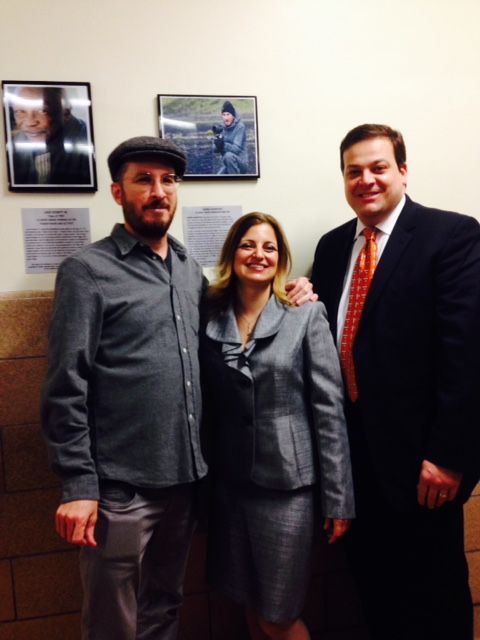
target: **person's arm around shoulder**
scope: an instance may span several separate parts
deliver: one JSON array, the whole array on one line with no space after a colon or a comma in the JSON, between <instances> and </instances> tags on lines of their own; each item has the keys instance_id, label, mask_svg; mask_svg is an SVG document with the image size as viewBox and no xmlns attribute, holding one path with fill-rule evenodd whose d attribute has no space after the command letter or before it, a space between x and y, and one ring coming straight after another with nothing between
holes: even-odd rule
<instances>
[{"instance_id":1,"label":"person's arm around shoulder","mask_svg":"<svg viewBox=\"0 0 480 640\"><path fill-rule=\"evenodd\" d=\"M285 288L289 302L295 306L301 306L307 302L314 302L318 300L318 295L313 292L313 285L307 277L301 275L301 277L291 280L286 283Z\"/></svg>"},{"instance_id":2,"label":"person's arm around shoulder","mask_svg":"<svg viewBox=\"0 0 480 640\"><path fill-rule=\"evenodd\" d=\"M310 397L318 454L321 480L322 508L325 519L324 528L329 534L329 541L333 542L347 532L351 519L355 516L352 478L349 447L343 405L344 400L343 385L338 356L329 327L326 311L322 303L316 302L311 306L304 347L306 358L305 374L309 376Z\"/></svg>"}]
</instances>

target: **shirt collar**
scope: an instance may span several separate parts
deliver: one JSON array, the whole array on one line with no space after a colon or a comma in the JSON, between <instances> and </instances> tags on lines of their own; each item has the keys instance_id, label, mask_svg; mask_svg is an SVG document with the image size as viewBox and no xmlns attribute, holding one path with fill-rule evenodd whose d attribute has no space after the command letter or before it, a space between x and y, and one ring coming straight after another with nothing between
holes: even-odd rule
<instances>
[{"instance_id":1,"label":"shirt collar","mask_svg":"<svg viewBox=\"0 0 480 640\"><path fill-rule=\"evenodd\" d=\"M381 222L375 226L376 229L386 235L391 235L400 214L404 207L406 200L406 195L404 194L399 202L390 214ZM356 228L355 239L356 241L366 227L357 217L357 223Z\"/></svg>"},{"instance_id":2,"label":"shirt collar","mask_svg":"<svg viewBox=\"0 0 480 640\"><path fill-rule=\"evenodd\" d=\"M127 256L134 248L136 246L141 244L137 239L126 231L123 224L118 223L115 224L111 233L112 240L114 241L118 248L122 257ZM173 249L180 259L185 260L187 256L185 247L177 240L173 236L167 235L169 246Z\"/></svg>"}]
</instances>

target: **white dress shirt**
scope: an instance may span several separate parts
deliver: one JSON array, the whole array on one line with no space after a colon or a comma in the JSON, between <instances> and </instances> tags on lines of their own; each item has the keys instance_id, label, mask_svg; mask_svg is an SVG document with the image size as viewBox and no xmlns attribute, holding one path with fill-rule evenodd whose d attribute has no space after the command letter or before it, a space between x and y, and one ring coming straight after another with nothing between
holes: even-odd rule
<instances>
[{"instance_id":1,"label":"white dress shirt","mask_svg":"<svg viewBox=\"0 0 480 640\"><path fill-rule=\"evenodd\" d=\"M358 218L355 236L349 263L346 273L343 286L343 290L338 309L337 320L337 348L340 348L342 335L347 311L350 289L354 266L361 250L365 243L365 237L362 232L367 227ZM405 194L398 204L388 217L380 223L376 225L377 266L383 252L405 203L406 199Z\"/></svg>"}]
</instances>

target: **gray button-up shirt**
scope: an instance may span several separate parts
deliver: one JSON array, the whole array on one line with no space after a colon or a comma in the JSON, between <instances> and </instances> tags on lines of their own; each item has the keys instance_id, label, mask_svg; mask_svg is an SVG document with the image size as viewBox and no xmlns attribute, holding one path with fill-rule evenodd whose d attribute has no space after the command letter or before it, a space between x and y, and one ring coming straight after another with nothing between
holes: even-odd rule
<instances>
[{"instance_id":1,"label":"gray button-up shirt","mask_svg":"<svg viewBox=\"0 0 480 640\"><path fill-rule=\"evenodd\" d=\"M206 467L200 447L201 400L198 353L199 306L206 283L200 267L177 241L170 237L171 274L161 258L143 246L118 223L110 236L92 244L66 259L59 268L56 285L54 311L50 329L49 367L42 400L42 424L53 469L61 476L64 486L63 501L98 498L98 479L121 480L140 487L164 487L194 481L206 474Z\"/></svg>"}]
</instances>

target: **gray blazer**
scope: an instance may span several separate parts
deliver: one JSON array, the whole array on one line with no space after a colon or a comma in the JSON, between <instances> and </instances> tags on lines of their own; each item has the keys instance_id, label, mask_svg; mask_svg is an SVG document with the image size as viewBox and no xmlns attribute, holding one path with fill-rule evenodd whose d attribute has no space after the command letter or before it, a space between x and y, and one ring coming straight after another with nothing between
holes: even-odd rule
<instances>
[{"instance_id":1,"label":"gray blazer","mask_svg":"<svg viewBox=\"0 0 480 640\"><path fill-rule=\"evenodd\" d=\"M343 388L337 353L333 343L323 303L307 304L301 307L285 306L272 296L260 316L251 340L244 351L232 308L208 323L202 343L202 360L207 412L213 429L213 464L226 480L236 483L252 482L266 488L290 490L319 483L322 497L322 512L325 517L346 518L355 515L349 451L343 408Z\"/></svg>"}]
</instances>

